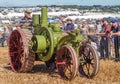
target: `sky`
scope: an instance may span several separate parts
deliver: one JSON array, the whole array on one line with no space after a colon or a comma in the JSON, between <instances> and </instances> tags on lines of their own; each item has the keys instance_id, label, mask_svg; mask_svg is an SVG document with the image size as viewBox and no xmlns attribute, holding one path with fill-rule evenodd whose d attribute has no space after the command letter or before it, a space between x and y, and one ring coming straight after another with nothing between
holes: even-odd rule
<instances>
[{"instance_id":1,"label":"sky","mask_svg":"<svg viewBox=\"0 0 120 84\"><path fill-rule=\"evenodd\" d=\"M90 5L88 6L93 5L120 5L120 0L0 0L0 6L4 6L8 7L9 6L29 6L44 5Z\"/></svg>"}]
</instances>

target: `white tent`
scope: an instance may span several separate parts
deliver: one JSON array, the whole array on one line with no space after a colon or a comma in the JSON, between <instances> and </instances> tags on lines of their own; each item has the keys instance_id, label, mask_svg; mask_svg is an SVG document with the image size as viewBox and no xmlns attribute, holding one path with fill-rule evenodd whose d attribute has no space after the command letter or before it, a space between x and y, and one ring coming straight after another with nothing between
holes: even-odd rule
<instances>
[{"instance_id":1,"label":"white tent","mask_svg":"<svg viewBox=\"0 0 120 84\"><path fill-rule=\"evenodd\" d=\"M10 20L2 20L2 22L1 20L2 24L10 24Z\"/></svg>"},{"instance_id":2,"label":"white tent","mask_svg":"<svg viewBox=\"0 0 120 84\"><path fill-rule=\"evenodd\" d=\"M105 18L111 17L115 18L116 17L111 14L101 14L97 15L99 14L93 14L95 15L90 15L78 16L69 16L65 18L65 20L69 18L73 20L78 19L101 19L107 17Z\"/></svg>"},{"instance_id":3,"label":"white tent","mask_svg":"<svg viewBox=\"0 0 120 84\"><path fill-rule=\"evenodd\" d=\"M0 17L3 17L3 15L4 14L0 13Z\"/></svg>"},{"instance_id":4,"label":"white tent","mask_svg":"<svg viewBox=\"0 0 120 84\"><path fill-rule=\"evenodd\" d=\"M24 13L9 13L5 16L11 18L12 17L16 17L14 16L19 17L24 16Z\"/></svg>"}]
</instances>

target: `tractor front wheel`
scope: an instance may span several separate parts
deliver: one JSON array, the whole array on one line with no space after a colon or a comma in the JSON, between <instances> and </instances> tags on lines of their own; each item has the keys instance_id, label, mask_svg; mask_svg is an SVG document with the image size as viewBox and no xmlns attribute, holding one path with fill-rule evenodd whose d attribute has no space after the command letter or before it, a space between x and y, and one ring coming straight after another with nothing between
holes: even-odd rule
<instances>
[{"instance_id":1,"label":"tractor front wheel","mask_svg":"<svg viewBox=\"0 0 120 84\"><path fill-rule=\"evenodd\" d=\"M78 69L78 63L77 56L75 51L71 46L65 45L64 46L63 45L57 53L56 64L56 66L61 77L67 80L70 80L76 76Z\"/></svg>"},{"instance_id":2,"label":"tractor front wheel","mask_svg":"<svg viewBox=\"0 0 120 84\"><path fill-rule=\"evenodd\" d=\"M79 47L79 73L83 76L88 78L92 78L93 77L97 74L99 67L99 59L98 54L94 47L93 48L90 44L86 43L86 44Z\"/></svg>"}]
</instances>

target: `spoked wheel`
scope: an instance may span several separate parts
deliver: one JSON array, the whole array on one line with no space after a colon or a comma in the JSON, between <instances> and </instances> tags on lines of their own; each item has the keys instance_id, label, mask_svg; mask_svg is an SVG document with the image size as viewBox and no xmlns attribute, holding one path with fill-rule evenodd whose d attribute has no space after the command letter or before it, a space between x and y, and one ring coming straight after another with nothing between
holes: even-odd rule
<instances>
[{"instance_id":1,"label":"spoked wheel","mask_svg":"<svg viewBox=\"0 0 120 84\"><path fill-rule=\"evenodd\" d=\"M79 62L80 60L79 65L79 73L83 76L88 78L92 78L93 77L97 74L99 67L99 58L97 52L94 47L93 47L89 44L85 44L87 45L80 46L79 49Z\"/></svg>"},{"instance_id":2,"label":"spoked wheel","mask_svg":"<svg viewBox=\"0 0 120 84\"><path fill-rule=\"evenodd\" d=\"M70 80L75 77L78 70L78 63L77 56L75 51L71 46L65 45L66 46L62 46L58 52L57 51L56 63L57 68L59 73L61 77L67 80Z\"/></svg>"},{"instance_id":3,"label":"spoked wheel","mask_svg":"<svg viewBox=\"0 0 120 84\"><path fill-rule=\"evenodd\" d=\"M9 40L9 49L10 63L12 70L16 72L26 72L31 70L34 64L34 59L35 59L34 55L35 56L33 52L29 50L28 46L28 42L29 40L27 39L28 35L26 35L25 30L17 29L18 30L14 30L11 34Z\"/></svg>"}]
</instances>

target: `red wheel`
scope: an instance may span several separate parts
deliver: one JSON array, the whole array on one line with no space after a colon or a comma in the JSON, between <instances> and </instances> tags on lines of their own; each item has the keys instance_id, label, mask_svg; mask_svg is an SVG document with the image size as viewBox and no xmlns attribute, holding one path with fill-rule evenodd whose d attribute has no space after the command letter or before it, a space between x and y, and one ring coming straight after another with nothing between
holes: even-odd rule
<instances>
[{"instance_id":1,"label":"red wheel","mask_svg":"<svg viewBox=\"0 0 120 84\"><path fill-rule=\"evenodd\" d=\"M58 52L57 55L56 62L56 66L61 77L65 79L70 80L75 77L78 70L78 63L77 56L75 51L71 46L65 45L66 46L62 46Z\"/></svg>"},{"instance_id":2,"label":"red wheel","mask_svg":"<svg viewBox=\"0 0 120 84\"><path fill-rule=\"evenodd\" d=\"M97 52L94 47L93 48L90 44L86 44L82 46L80 46L79 51L79 62L80 60L79 69L79 73L83 76L88 77L86 78L91 78L95 76L97 73L99 69L99 58Z\"/></svg>"},{"instance_id":3,"label":"red wheel","mask_svg":"<svg viewBox=\"0 0 120 84\"><path fill-rule=\"evenodd\" d=\"M23 72L30 71L32 69L34 62L34 56L35 56L33 52L29 51L28 46L28 41L27 36L24 31L23 31L19 29L18 30L14 30L11 34L9 40L9 49L10 63L12 70L16 72Z\"/></svg>"}]
</instances>

